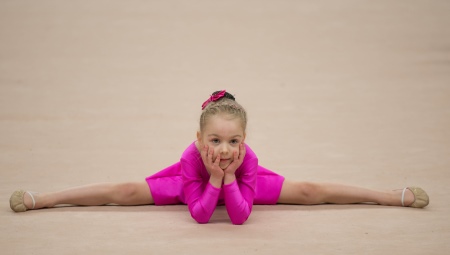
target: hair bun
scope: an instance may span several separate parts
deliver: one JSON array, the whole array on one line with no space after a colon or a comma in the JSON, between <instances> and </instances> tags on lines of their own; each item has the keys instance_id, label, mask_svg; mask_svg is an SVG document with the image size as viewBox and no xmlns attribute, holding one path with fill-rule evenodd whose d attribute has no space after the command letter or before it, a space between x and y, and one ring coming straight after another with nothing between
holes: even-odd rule
<instances>
[{"instance_id":1,"label":"hair bun","mask_svg":"<svg viewBox=\"0 0 450 255\"><path fill-rule=\"evenodd\" d=\"M231 94L227 92L224 93L226 94L222 97L230 99L235 101L235 97ZM222 91L215 91L215 92L211 94L214 95L215 95L221 92Z\"/></svg>"}]
</instances>

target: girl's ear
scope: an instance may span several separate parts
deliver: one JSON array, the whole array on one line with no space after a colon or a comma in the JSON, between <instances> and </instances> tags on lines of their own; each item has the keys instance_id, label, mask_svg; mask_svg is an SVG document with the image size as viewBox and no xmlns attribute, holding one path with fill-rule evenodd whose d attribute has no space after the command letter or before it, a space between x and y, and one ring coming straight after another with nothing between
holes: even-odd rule
<instances>
[{"instance_id":1,"label":"girl's ear","mask_svg":"<svg viewBox=\"0 0 450 255\"><path fill-rule=\"evenodd\" d=\"M242 142L243 143L244 143L246 136L246 132L244 132L244 136Z\"/></svg>"},{"instance_id":2,"label":"girl's ear","mask_svg":"<svg viewBox=\"0 0 450 255\"><path fill-rule=\"evenodd\" d=\"M197 131L197 139L199 142L203 142L200 140L202 140L200 131Z\"/></svg>"}]
</instances>

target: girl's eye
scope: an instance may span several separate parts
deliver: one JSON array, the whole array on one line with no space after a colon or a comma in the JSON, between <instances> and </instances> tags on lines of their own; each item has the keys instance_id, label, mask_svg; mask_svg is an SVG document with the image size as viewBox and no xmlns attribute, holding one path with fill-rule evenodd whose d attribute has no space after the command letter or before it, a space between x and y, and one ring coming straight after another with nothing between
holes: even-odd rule
<instances>
[{"instance_id":1,"label":"girl's eye","mask_svg":"<svg viewBox=\"0 0 450 255\"><path fill-rule=\"evenodd\" d=\"M236 139L232 140L231 139L231 144L237 144L238 142L238 140L234 140Z\"/></svg>"},{"instance_id":2,"label":"girl's eye","mask_svg":"<svg viewBox=\"0 0 450 255\"><path fill-rule=\"evenodd\" d=\"M212 143L217 144L219 143L219 140L218 139L214 139L213 138Z\"/></svg>"}]
</instances>

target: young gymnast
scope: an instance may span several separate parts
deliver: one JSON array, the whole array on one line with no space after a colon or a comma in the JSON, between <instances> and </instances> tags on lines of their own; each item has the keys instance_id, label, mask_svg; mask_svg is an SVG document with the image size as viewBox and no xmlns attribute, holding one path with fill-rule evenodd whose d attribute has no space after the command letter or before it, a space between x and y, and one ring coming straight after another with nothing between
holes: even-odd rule
<instances>
[{"instance_id":1,"label":"young gymnast","mask_svg":"<svg viewBox=\"0 0 450 255\"><path fill-rule=\"evenodd\" d=\"M197 139L182 154L180 161L146 178L146 182L124 183L115 184L109 183L93 184L50 193L36 193L20 190L13 193L10 199L11 209L16 212L22 212L32 209L48 208L63 204L90 206L111 204L124 205L142 205L153 204L158 205L187 204L192 217L199 223L208 223L217 205L225 205L232 224L243 224L251 213L253 204L289 204L310 205L328 203L338 204L371 203L394 206L406 206L420 208L427 206L430 201L425 191L417 187L411 187L385 192L338 184L326 183L294 182L258 165L258 158L248 145L244 143L246 136L247 114L243 107L235 101L234 96L224 90L215 92L203 103L200 121L200 129L197 133Z\"/></svg>"}]
</instances>

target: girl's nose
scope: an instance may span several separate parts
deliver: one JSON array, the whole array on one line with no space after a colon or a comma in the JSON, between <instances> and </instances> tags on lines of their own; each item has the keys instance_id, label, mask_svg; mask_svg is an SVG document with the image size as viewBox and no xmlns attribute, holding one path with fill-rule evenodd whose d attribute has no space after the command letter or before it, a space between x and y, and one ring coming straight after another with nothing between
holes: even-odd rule
<instances>
[{"instance_id":1,"label":"girl's nose","mask_svg":"<svg viewBox=\"0 0 450 255\"><path fill-rule=\"evenodd\" d=\"M227 145L223 145L221 149L221 153L223 154L227 154L229 150L229 149Z\"/></svg>"}]
</instances>

